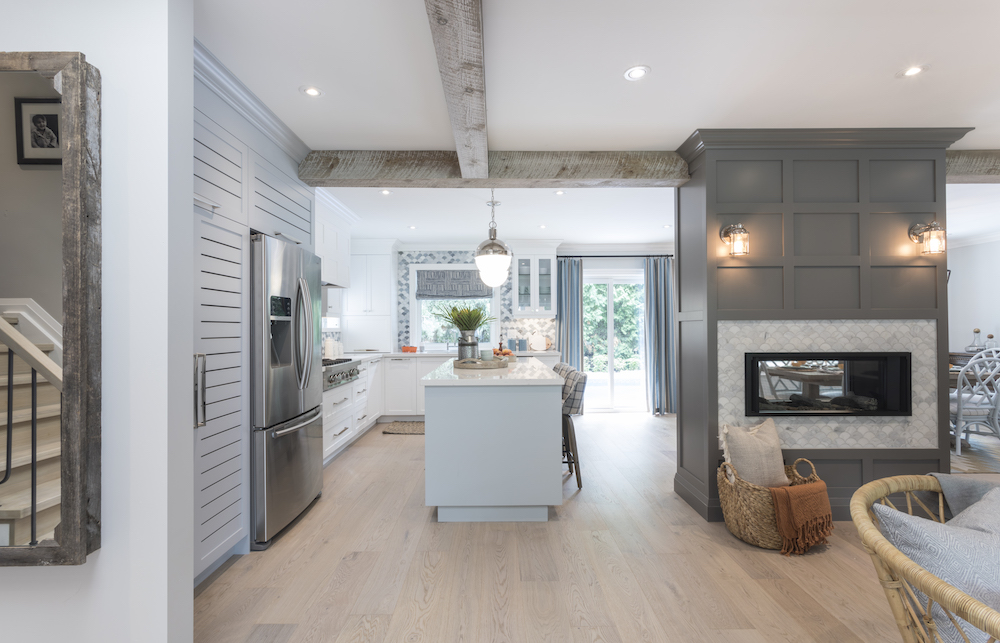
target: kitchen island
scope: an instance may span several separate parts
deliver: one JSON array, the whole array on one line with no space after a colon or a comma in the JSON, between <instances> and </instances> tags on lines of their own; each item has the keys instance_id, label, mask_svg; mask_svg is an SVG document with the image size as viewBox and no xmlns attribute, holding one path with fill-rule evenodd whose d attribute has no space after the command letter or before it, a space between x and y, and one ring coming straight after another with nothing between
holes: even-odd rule
<instances>
[{"instance_id":1,"label":"kitchen island","mask_svg":"<svg viewBox=\"0 0 1000 643\"><path fill-rule=\"evenodd\" d=\"M425 389L425 455L426 505L438 507L438 522L547 521L549 506L562 504L562 466L561 393L564 379L536 358L522 358L505 368L485 370L454 369L451 359L421 379Z\"/></svg>"}]
</instances>

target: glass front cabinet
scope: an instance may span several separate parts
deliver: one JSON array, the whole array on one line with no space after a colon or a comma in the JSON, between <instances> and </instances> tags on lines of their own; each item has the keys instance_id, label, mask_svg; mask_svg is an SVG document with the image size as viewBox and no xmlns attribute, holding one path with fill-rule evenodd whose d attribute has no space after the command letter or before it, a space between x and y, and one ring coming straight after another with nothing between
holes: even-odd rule
<instances>
[{"instance_id":1,"label":"glass front cabinet","mask_svg":"<svg viewBox=\"0 0 1000 643\"><path fill-rule=\"evenodd\" d=\"M514 318L550 318L556 315L556 259L554 255L514 255L514 287L517 291L514 295Z\"/></svg>"}]
</instances>

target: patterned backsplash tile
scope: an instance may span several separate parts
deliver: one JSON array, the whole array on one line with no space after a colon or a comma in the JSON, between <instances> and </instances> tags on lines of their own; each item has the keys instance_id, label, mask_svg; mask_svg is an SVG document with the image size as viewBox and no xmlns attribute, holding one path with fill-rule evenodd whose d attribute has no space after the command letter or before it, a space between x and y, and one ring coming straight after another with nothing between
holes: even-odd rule
<instances>
[{"instance_id":1,"label":"patterned backsplash tile","mask_svg":"<svg viewBox=\"0 0 1000 643\"><path fill-rule=\"evenodd\" d=\"M784 448L936 448L938 443L937 410L937 325L935 320L820 320L796 321L752 320L754 321L718 321L718 424L755 425L762 419L744 415L745 378L744 355L751 352L822 352L831 351L876 352L910 352L912 361L912 415L901 417L773 417Z\"/></svg>"},{"instance_id":2,"label":"patterned backsplash tile","mask_svg":"<svg viewBox=\"0 0 1000 643\"><path fill-rule=\"evenodd\" d=\"M400 346L410 345L410 264L475 264L474 251L399 251L397 273L397 302L398 340ZM513 294L512 279L508 279L500 288L500 296L501 308L499 316L501 333L504 339L526 337L533 332L538 332L556 341L556 324L554 319L513 319Z\"/></svg>"}]
</instances>

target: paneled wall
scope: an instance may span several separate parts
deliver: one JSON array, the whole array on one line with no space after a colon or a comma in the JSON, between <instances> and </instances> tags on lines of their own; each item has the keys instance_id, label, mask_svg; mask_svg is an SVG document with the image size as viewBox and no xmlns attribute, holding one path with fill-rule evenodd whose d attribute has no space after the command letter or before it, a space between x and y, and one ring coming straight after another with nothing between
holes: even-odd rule
<instances>
[{"instance_id":1,"label":"paneled wall","mask_svg":"<svg viewBox=\"0 0 1000 643\"><path fill-rule=\"evenodd\" d=\"M678 190L677 243L678 358L680 367L678 472L674 489L708 519L721 520L714 474L722 457L717 440L720 418L746 425L757 421L733 413L733 381L744 378L742 361L732 365L732 345L744 346L751 338L731 335L745 325L747 334L757 334L765 321L812 321L809 332L782 339L779 332L797 332L780 323L769 338L766 332L755 338L779 351L783 342L792 350L803 341L822 348L821 328L833 328L850 337L854 320L860 333L871 333L871 324L859 320L883 320L897 334L889 344L903 345L929 363L913 376L928 380L913 383L934 400L914 406L914 417L882 437L877 427L848 427L863 440L850 442L833 420L822 423L825 436L803 437L801 429L788 433L785 458L810 457L829 484L837 518L848 519L847 504L854 489L876 476L949 469L946 395L947 311L945 256L922 254L906 233L910 225L935 220L947 228L944 197L945 148L966 133L963 129L900 130L700 130L679 151L688 161L693 180ZM740 222L750 233L750 255L734 258L718 235L723 226ZM912 425L914 436L898 434ZM843 448L855 443L866 448Z\"/></svg>"}]
</instances>

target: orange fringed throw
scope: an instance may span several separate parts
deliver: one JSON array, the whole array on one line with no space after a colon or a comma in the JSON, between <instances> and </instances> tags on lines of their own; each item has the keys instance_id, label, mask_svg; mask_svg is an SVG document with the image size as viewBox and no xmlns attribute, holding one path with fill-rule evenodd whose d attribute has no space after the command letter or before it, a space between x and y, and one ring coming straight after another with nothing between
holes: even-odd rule
<instances>
[{"instance_id":1,"label":"orange fringed throw","mask_svg":"<svg viewBox=\"0 0 1000 643\"><path fill-rule=\"evenodd\" d=\"M770 488L775 510L778 532L782 539L782 554L805 554L813 545L827 543L826 538L833 530L832 512L825 482L818 481L812 483L783 487Z\"/></svg>"}]
</instances>

